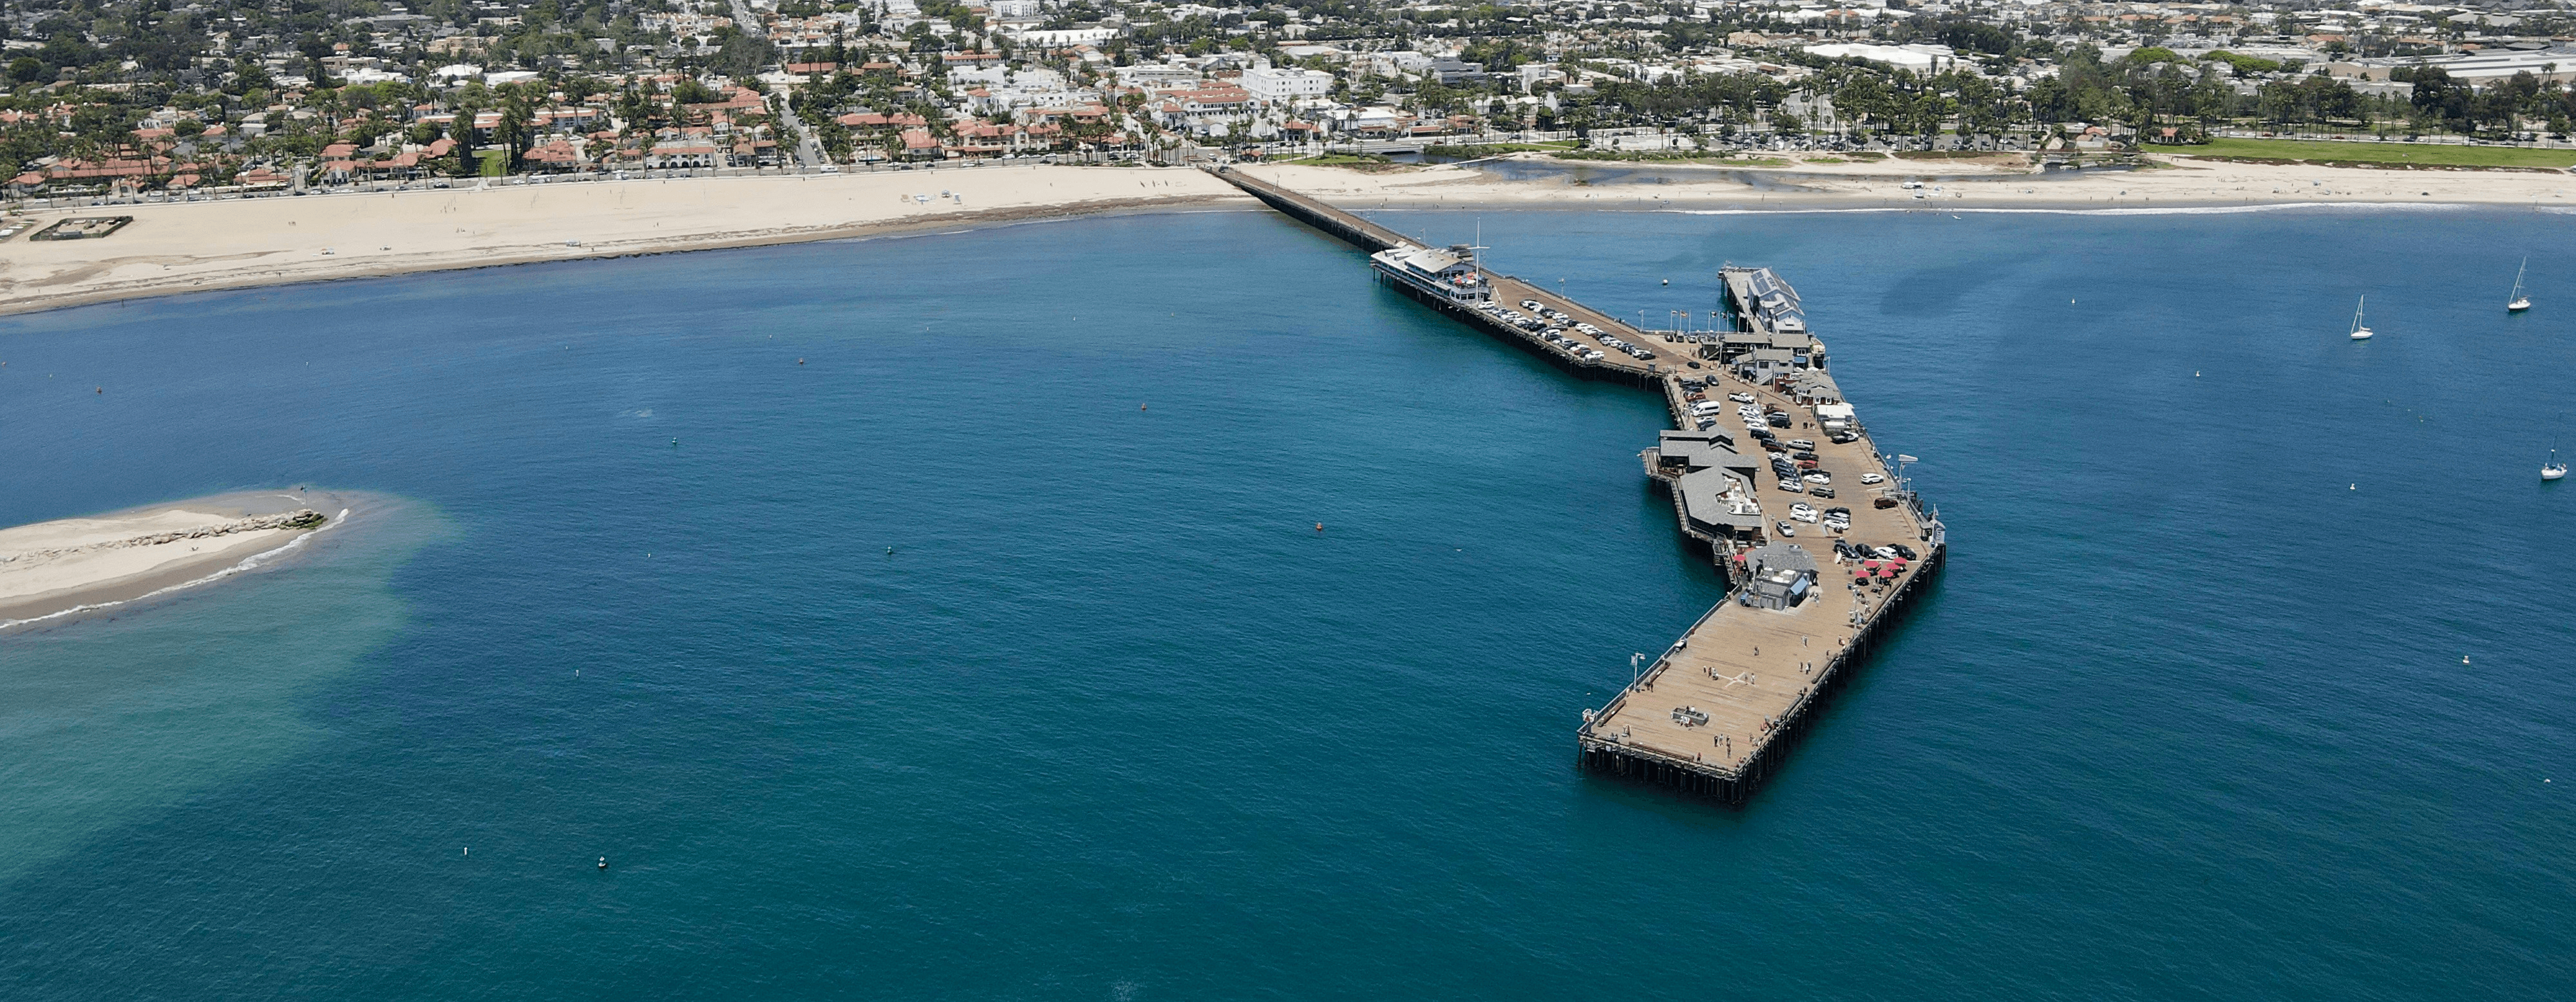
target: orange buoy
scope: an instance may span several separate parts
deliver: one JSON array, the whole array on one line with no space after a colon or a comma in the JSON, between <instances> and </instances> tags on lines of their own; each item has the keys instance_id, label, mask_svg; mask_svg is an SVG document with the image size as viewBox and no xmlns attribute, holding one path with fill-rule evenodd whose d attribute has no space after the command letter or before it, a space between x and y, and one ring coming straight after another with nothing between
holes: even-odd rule
<instances>
[{"instance_id":1,"label":"orange buoy","mask_svg":"<svg viewBox=\"0 0 2576 1002\"><path fill-rule=\"evenodd\" d=\"M1324 525L1319 522L1315 524L1315 530L1319 532L1324 531Z\"/></svg>"}]
</instances>

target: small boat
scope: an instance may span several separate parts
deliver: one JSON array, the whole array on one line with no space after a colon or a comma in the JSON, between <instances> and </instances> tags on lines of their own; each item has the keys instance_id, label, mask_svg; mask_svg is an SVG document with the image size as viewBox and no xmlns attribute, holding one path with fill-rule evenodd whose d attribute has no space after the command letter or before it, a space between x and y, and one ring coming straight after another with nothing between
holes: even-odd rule
<instances>
[{"instance_id":1,"label":"small boat","mask_svg":"<svg viewBox=\"0 0 2576 1002\"><path fill-rule=\"evenodd\" d=\"M2541 478L2544 482L2562 479L2567 474L2567 465L2563 462L2557 460L2553 448L2548 459L2541 469Z\"/></svg>"},{"instance_id":2,"label":"small boat","mask_svg":"<svg viewBox=\"0 0 2576 1002\"><path fill-rule=\"evenodd\" d=\"M2529 309L2531 305L2529 298L2523 293L2523 283L2524 275L2527 270L2527 256L2518 270L2516 279L2506 307L2509 313L2518 313Z\"/></svg>"},{"instance_id":3,"label":"small boat","mask_svg":"<svg viewBox=\"0 0 2576 1002\"><path fill-rule=\"evenodd\" d=\"M2357 305L2351 328L2348 335L2351 340L2357 341L2370 339L2373 335L2373 330L2363 325L2363 307L2367 304L2365 295Z\"/></svg>"}]
</instances>

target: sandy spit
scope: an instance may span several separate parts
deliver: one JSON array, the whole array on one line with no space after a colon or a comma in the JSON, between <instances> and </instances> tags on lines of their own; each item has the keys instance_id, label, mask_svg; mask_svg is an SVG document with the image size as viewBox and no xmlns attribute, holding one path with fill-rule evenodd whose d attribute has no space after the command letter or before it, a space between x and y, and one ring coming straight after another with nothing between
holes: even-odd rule
<instances>
[{"instance_id":1,"label":"sandy spit","mask_svg":"<svg viewBox=\"0 0 2576 1002\"><path fill-rule=\"evenodd\" d=\"M346 516L350 499L334 493L297 490L219 495L95 516L61 519L0 529L0 629L59 620L79 613L102 610L196 582L211 582L260 555L274 553L317 531L328 531ZM188 533L241 526L243 519L310 508L331 519L316 529L254 528L190 537Z\"/></svg>"}]
</instances>

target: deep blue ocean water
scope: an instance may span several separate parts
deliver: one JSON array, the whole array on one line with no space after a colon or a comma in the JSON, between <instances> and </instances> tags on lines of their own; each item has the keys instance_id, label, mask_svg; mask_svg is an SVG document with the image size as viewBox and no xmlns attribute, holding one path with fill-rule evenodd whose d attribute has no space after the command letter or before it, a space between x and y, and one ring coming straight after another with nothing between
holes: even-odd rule
<instances>
[{"instance_id":1,"label":"deep blue ocean water","mask_svg":"<svg viewBox=\"0 0 2576 1002\"><path fill-rule=\"evenodd\" d=\"M1635 461L1665 419L1649 394L1576 379L1373 285L1356 251L1253 211L1108 218L927 237L539 266L135 302L0 320L0 525L246 488L321 485L368 498L350 524L281 566L115 615L0 637L0 998L45 999L1749 997L2359 999L2562 996L2575 901L2568 555L2576 486L2537 483L2545 450L2570 438L2576 275L2567 217L2519 211L2297 211L2174 215L1384 213L1396 228L1492 245L1491 263L1619 314L1708 310L1721 262L1774 264L1797 285L1877 440L1910 453L1955 546L1946 574L1749 805L1732 810L1576 771L1573 725L1721 594ZM2500 303L2525 252L2538 308L2508 319ZM2377 340L2342 337L2363 292Z\"/></svg>"}]
</instances>

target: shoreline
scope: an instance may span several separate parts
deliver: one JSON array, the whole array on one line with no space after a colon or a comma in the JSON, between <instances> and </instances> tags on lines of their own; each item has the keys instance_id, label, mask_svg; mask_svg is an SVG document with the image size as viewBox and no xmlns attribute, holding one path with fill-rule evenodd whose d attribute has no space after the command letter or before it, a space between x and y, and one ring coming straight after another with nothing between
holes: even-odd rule
<instances>
[{"instance_id":1,"label":"shoreline","mask_svg":"<svg viewBox=\"0 0 2576 1002\"><path fill-rule=\"evenodd\" d=\"M2173 156L2170 167L2055 172L1969 161L1894 161L1778 166L1616 161L1569 161L1520 152L1462 164L1428 165L1366 171L1344 167L1281 164L1238 166L1252 176L1348 208L1585 208L1633 210L1716 209L1748 211L2024 209L2037 211L2214 209L2300 206L2576 209L2576 175L2564 173L2398 170L2313 164L2254 164Z\"/></svg>"},{"instance_id":2,"label":"shoreline","mask_svg":"<svg viewBox=\"0 0 2576 1002\"><path fill-rule=\"evenodd\" d=\"M134 214L136 222L103 241L0 241L0 318L128 300L561 261L596 260L837 240L872 239L1097 216L1259 204L1233 187L1197 169L1018 165L861 174L596 181L51 210L35 215ZM2056 176L2021 167L1966 161L1890 161L1788 165L1555 160L1536 153L1490 157L1500 171L1450 164L1368 171L1296 164L1244 164L1233 168L1345 209L1574 209L1722 214L1826 211L2144 214L2331 209L2386 211L2529 207L2541 211L2576 211L2576 177L2561 173L2396 170L2345 166L2253 164L2175 156L2173 166Z\"/></svg>"},{"instance_id":3,"label":"shoreline","mask_svg":"<svg viewBox=\"0 0 2576 1002\"><path fill-rule=\"evenodd\" d=\"M99 241L0 242L0 316L203 291L223 291L556 261L589 260L888 236L1096 215L1134 213L1251 200L1196 170L1018 166L868 174L656 179L375 192L44 211L35 218L88 214L134 215L136 222Z\"/></svg>"},{"instance_id":4,"label":"shoreline","mask_svg":"<svg viewBox=\"0 0 2576 1002\"><path fill-rule=\"evenodd\" d=\"M255 569L346 521L358 502L338 492L257 491L222 494L144 506L111 513L52 520L0 529L0 557L53 547L88 551L17 566L17 561L0 562L0 632L75 621L88 615L208 584ZM193 548L182 551L190 537L154 543L135 542L138 536L176 535L246 519L283 515L306 509L320 512L325 520L311 527L232 529L224 534L238 537L219 544L197 539Z\"/></svg>"}]
</instances>

